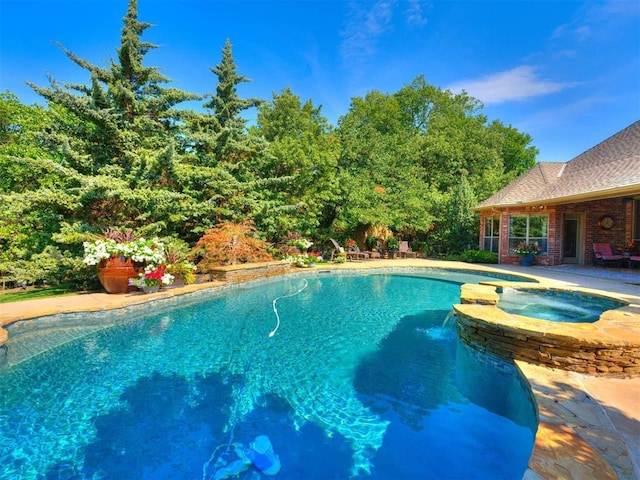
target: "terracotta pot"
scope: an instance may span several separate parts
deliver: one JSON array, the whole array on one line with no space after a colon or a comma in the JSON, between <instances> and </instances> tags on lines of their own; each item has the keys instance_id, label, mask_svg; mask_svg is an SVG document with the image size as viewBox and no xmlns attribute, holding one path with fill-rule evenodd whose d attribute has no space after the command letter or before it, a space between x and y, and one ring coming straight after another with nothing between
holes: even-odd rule
<instances>
[{"instance_id":1,"label":"terracotta pot","mask_svg":"<svg viewBox=\"0 0 640 480\"><path fill-rule=\"evenodd\" d=\"M138 274L131 259L126 257L113 256L108 259L101 261L98 267L98 277L106 292L112 294L129 293L129 278L136 278Z\"/></svg>"},{"instance_id":2,"label":"terracotta pot","mask_svg":"<svg viewBox=\"0 0 640 480\"><path fill-rule=\"evenodd\" d=\"M181 275L176 275L174 280L172 284L170 285L165 285L162 287L168 289L172 288L183 287L185 284L184 277Z\"/></svg>"}]
</instances>

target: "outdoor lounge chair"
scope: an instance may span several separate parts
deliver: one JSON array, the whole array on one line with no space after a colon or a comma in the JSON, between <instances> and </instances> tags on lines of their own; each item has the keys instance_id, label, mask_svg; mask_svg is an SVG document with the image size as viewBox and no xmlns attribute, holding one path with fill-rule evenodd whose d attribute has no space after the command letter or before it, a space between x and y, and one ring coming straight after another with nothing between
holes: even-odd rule
<instances>
[{"instance_id":1,"label":"outdoor lounge chair","mask_svg":"<svg viewBox=\"0 0 640 480\"><path fill-rule=\"evenodd\" d=\"M399 246L399 253L401 258L417 258L417 252L413 252L409 246L408 241L400 241Z\"/></svg>"},{"instance_id":2,"label":"outdoor lounge chair","mask_svg":"<svg viewBox=\"0 0 640 480\"><path fill-rule=\"evenodd\" d=\"M381 257L381 253L378 251L370 251L369 250L361 252L364 253L368 254L369 258L372 259L380 259Z\"/></svg>"},{"instance_id":3,"label":"outdoor lounge chair","mask_svg":"<svg viewBox=\"0 0 640 480\"><path fill-rule=\"evenodd\" d=\"M634 265L634 263L638 263L636 264L640 265L640 255L633 255L629 257L629 268L632 268Z\"/></svg>"},{"instance_id":4,"label":"outdoor lounge chair","mask_svg":"<svg viewBox=\"0 0 640 480\"><path fill-rule=\"evenodd\" d=\"M330 240L334 247L334 251L332 253L331 260L338 254L344 254L347 260L360 260L360 259L364 260L369 259L369 254L366 252L362 252L356 249L352 251L347 251L341 246L339 244L335 239L330 239Z\"/></svg>"},{"instance_id":5,"label":"outdoor lounge chair","mask_svg":"<svg viewBox=\"0 0 640 480\"><path fill-rule=\"evenodd\" d=\"M615 262L618 266L622 266L623 255L617 254L613 254L612 249L610 244L600 243L593 243L594 257L594 265L601 262L604 267L609 263Z\"/></svg>"},{"instance_id":6,"label":"outdoor lounge chair","mask_svg":"<svg viewBox=\"0 0 640 480\"><path fill-rule=\"evenodd\" d=\"M368 260L370 257L369 252L363 251L361 251L357 246L352 250L348 250L346 251L347 259L356 260Z\"/></svg>"}]
</instances>

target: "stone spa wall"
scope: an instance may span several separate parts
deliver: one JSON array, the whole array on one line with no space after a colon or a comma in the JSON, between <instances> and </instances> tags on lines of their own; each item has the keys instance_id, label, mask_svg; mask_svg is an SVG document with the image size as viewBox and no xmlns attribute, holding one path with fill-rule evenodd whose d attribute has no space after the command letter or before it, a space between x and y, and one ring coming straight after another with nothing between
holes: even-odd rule
<instances>
[{"instance_id":1,"label":"stone spa wall","mask_svg":"<svg viewBox=\"0 0 640 480\"><path fill-rule=\"evenodd\" d=\"M640 305L631 305L604 312L599 320L593 323L568 323L548 321L507 313L498 307L497 285L474 285L469 284L461 286L461 305L453 305L457 316L457 327L459 335L466 343L479 350L489 352L502 357L565 370L595 375L624 376L640 376Z\"/></svg>"}]
</instances>

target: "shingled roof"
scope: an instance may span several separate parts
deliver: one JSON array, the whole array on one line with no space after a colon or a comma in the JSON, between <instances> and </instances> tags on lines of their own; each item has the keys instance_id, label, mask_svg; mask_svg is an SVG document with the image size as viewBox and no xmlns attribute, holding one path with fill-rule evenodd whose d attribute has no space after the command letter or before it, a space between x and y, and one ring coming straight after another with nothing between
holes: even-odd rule
<instances>
[{"instance_id":1,"label":"shingled roof","mask_svg":"<svg viewBox=\"0 0 640 480\"><path fill-rule=\"evenodd\" d=\"M478 205L475 210L483 210L487 208L582 201L632 194L640 194L640 120L576 157L568 162L540 162L505 187Z\"/></svg>"}]
</instances>

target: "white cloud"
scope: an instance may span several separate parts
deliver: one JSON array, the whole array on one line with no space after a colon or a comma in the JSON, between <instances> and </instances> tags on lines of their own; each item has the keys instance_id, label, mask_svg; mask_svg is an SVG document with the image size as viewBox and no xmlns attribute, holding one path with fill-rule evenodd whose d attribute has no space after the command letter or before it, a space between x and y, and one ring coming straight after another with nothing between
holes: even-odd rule
<instances>
[{"instance_id":1,"label":"white cloud","mask_svg":"<svg viewBox=\"0 0 640 480\"><path fill-rule=\"evenodd\" d=\"M359 64L378 54L381 39L393 33L394 29L398 27L397 22L401 21L410 29L419 29L427 23L426 12L430 4L422 0L378 0L374 2L353 1L349 5L349 12L347 21L344 29L341 33L340 55L343 62L348 65Z\"/></svg>"},{"instance_id":2,"label":"white cloud","mask_svg":"<svg viewBox=\"0 0 640 480\"><path fill-rule=\"evenodd\" d=\"M453 84L446 88L454 92L466 91L470 95L480 100L485 104L497 104L509 101L520 101L561 91L574 86L575 84L553 82L538 78L536 74L536 68L531 66L521 66L511 70L488 75L476 80L464 80Z\"/></svg>"},{"instance_id":3,"label":"white cloud","mask_svg":"<svg viewBox=\"0 0 640 480\"><path fill-rule=\"evenodd\" d=\"M405 11L406 13L406 22L408 26L413 27L422 27L427 23L427 19L423 11L423 3L419 0L410 0Z\"/></svg>"},{"instance_id":4,"label":"white cloud","mask_svg":"<svg viewBox=\"0 0 640 480\"><path fill-rule=\"evenodd\" d=\"M583 41L588 39L591 35L591 29L590 27L585 25L586 26L581 26L576 28L573 32L574 36L577 40Z\"/></svg>"},{"instance_id":5,"label":"white cloud","mask_svg":"<svg viewBox=\"0 0 640 480\"><path fill-rule=\"evenodd\" d=\"M640 3L633 1L629 0L625 1L615 0L609 0L602 3L602 10L607 13L613 14L617 14L625 16L636 16L640 15Z\"/></svg>"},{"instance_id":6,"label":"white cloud","mask_svg":"<svg viewBox=\"0 0 640 480\"><path fill-rule=\"evenodd\" d=\"M355 3L351 4L353 9L346 27L342 34L343 39L340 50L343 61L350 62L356 59L360 59L364 56L371 56L375 54L377 50L377 39L391 30L393 0L389 1L376 1L369 10L362 9L362 5L369 5Z\"/></svg>"}]
</instances>

